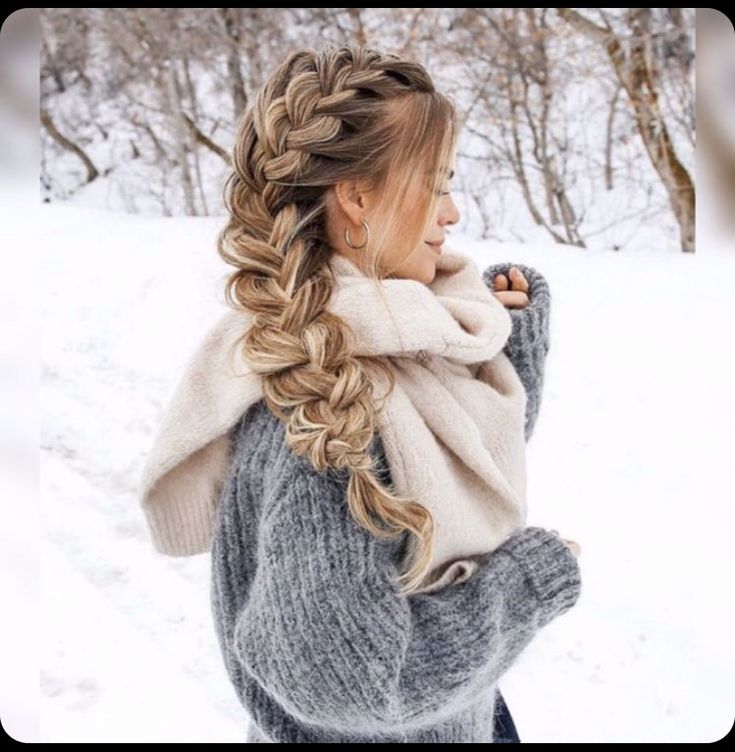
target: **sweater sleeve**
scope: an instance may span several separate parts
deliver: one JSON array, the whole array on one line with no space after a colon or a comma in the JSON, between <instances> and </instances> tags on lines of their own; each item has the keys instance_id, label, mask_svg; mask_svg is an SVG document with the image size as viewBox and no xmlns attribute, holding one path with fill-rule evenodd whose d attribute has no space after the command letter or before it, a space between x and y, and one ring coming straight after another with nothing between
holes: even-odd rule
<instances>
[{"instance_id":1,"label":"sweater sleeve","mask_svg":"<svg viewBox=\"0 0 735 752\"><path fill-rule=\"evenodd\" d=\"M505 352L518 374L527 394L527 402L525 428L525 440L529 440L534 430L540 407L543 388L546 358L550 347L550 311L551 297L547 280L539 271L532 267L512 262L504 262L491 265L483 271L482 278L492 291L494 277L502 273L507 276L511 267L515 266L521 270L529 283L528 295L530 303L524 308L515 309L508 308L512 323L512 331L504 348Z\"/></svg>"},{"instance_id":2,"label":"sweater sleeve","mask_svg":"<svg viewBox=\"0 0 735 752\"><path fill-rule=\"evenodd\" d=\"M474 700L503 674L542 627L574 605L580 595L581 579L577 560L561 540L543 528L529 527L516 532L494 551L480 556L480 566L468 580L434 594L401 595L394 581L408 533L389 540L376 538L353 520L346 503L346 481L335 471L318 472L293 453L278 483L264 490L265 503L258 535L257 566L248 598L236 617L232 650L246 672L300 722L341 732L363 734L399 733L444 720Z\"/></svg>"}]
</instances>

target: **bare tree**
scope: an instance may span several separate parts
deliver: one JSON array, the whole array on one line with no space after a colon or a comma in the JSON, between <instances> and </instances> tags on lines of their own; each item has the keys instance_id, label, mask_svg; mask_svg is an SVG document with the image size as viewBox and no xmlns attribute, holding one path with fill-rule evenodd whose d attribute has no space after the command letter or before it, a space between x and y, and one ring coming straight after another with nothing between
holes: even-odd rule
<instances>
[{"instance_id":1,"label":"bare tree","mask_svg":"<svg viewBox=\"0 0 735 752\"><path fill-rule=\"evenodd\" d=\"M558 242L585 246L579 226L583 213L576 211L568 191L566 172L567 153L560 117L562 113L554 107L557 88L555 65L548 52L548 42L555 31L548 26L546 8L464 9L454 26L466 30L467 40L462 51L471 49L487 68L476 73L480 80L474 82L475 93L471 106L475 118L484 116L494 123L497 136L489 135L487 141L497 143L505 163L511 169L532 219Z\"/></svg>"},{"instance_id":2,"label":"bare tree","mask_svg":"<svg viewBox=\"0 0 735 752\"><path fill-rule=\"evenodd\" d=\"M608 19L603 15L603 25L598 25L572 8L558 8L559 15L576 29L597 42L605 49L617 76L632 105L638 130L652 164L668 193L671 206L680 226L680 241L682 252L695 252L695 197L693 181L677 154L659 104L659 71L651 54L651 31L652 9L648 8L629 9L624 16L630 36L627 52L619 35L613 29Z\"/></svg>"},{"instance_id":3,"label":"bare tree","mask_svg":"<svg viewBox=\"0 0 735 752\"><path fill-rule=\"evenodd\" d=\"M85 151L76 143L59 132L49 114L45 109L41 109L40 114L40 122L52 138L64 149L74 154L80 159L84 166L87 174L85 183L90 183L100 175L99 171Z\"/></svg>"},{"instance_id":4,"label":"bare tree","mask_svg":"<svg viewBox=\"0 0 735 752\"><path fill-rule=\"evenodd\" d=\"M694 200L687 202L688 157L694 145L692 9L637 9L597 11L601 20L591 21L580 12L537 8L210 8L42 8L42 180L47 198L65 198L108 173L111 189L99 194L121 199L125 210L197 214L221 211L221 189L230 159L236 125L270 70L293 48L351 40L414 57L428 66L439 88L449 93L458 107L462 132L458 155L459 196L481 236L527 240L543 235L586 248L591 237L620 248L624 235L635 237L634 223L658 221L670 233L687 224ZM619 72L599 34L616 39L628 53ZM580 18L597 29L593 34L578 32Z\"/></svg>"},{"instance_id":5,"label":"bare tree","mask_svg":"<svg viewBox=\"0 0 735 752\"><path fill-rule=\"evenodd\" d=\"M230 89L232 97L233 117L245 111L248 101L247 93L240 63L240 54L242 39L242 33L244 25L244 8L221 8L216 10L221 20L226 43L227 69L231 85Z\"/></svg>"}]
</instances>

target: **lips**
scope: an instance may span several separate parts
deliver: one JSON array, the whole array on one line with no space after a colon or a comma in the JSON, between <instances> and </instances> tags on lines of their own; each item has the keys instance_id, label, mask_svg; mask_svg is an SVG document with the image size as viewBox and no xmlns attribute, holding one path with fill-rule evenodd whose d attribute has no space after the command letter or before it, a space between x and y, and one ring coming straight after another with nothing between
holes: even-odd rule
<instances>
[{"instance_id":1,"label":"lips","mask_svg":"<svg viewBox=\"0 0 735 752\"><path fill-rule=\"evenodd\" d=\"M428 246L438 253L441 253L442 249L442 243L431 243L427 241L425 241Z\"/></svg>"}]
</instances>

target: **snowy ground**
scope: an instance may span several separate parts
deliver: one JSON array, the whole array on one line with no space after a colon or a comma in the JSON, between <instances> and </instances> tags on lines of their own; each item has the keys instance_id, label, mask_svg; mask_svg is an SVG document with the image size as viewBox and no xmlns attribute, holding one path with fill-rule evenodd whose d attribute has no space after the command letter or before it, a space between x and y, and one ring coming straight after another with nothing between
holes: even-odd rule
<instances>
[{"instance_id":1,"label":"snowy ground","mask_svg":"<svg viewBox=\"0 0 735 752\"><path fill-rule=\"evenodd\" d=\"M732 356L733 261L652 250L643 253L588 251L552 244L531 246L472 242L452 233L453 246L472 254L480 267L507 259L535 266L547 277L552 293L552 339L540 416L528 452L529 523L556 529L582 545L583 595L575 608L542 631L500 682L523 742L709 742L722 738L732 725L735 704L733 630L733 493L730 480L735 371ZM157 422L180 368L203 333L223 310L222 283L227 270L215 253L214 239L223 218L151 218L117 215L87 208L46 205L40 258L43 344L41 459L42 575L41 740L57 742L242 742L248 721L228 681L210 618L208 555L179 560L154 553L136 495L138 477Z\"/></svg>"}]
</instances>

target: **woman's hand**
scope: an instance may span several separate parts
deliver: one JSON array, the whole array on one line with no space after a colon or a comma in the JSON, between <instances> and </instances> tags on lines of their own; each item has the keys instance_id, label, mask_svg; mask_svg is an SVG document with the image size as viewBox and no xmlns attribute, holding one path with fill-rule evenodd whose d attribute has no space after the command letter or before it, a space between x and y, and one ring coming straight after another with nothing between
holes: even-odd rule
<instances>
[{"instance_id":1,"label":"woman's hand","mask_svg":"<svg viewBox=\"0 0 735 752\"><path fill-rule=\"evenodd\" d=\"M567 546L569 548L576 558L579 558L581 552L581 548L579 544L575 541L561 538L559 534L557 530L551 530L551 532L561 539Z\"/></svg>"},{"instance_id":2,"label":"woman's hand","mask_svg":"<svg viewBox=\"0 0 735 752\"><path fill-rule=\"evenodd\" d=\"M528 292L529 288L529 284L523 273L516 267L514 266L509 269L510 284L505 274L499 274L494 277L492 282L493 286L492 294L504 305L509 308L525 308L529 303Z\"/></svg>"}]
</instances>

